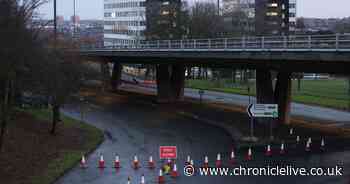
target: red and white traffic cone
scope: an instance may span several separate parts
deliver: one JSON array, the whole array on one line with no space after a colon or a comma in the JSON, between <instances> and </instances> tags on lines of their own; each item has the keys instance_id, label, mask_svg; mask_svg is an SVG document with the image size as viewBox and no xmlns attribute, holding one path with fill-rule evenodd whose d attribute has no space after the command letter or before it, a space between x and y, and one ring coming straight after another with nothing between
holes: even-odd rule
<instances>
[{"instance_id":1,"label":"red and white traffic cone","mask_svg":"<svg viewBox=\"0 0 350 184\"><path fill-rule=\"evenodd\" d=\"M149 167L150 169L154 169L155 168L155 164L153 160L153 158L154 157L150 156L149 161Z\"/></svg>"},{"instance_id":2,"label":"red and white traffic cone","mask_svg":"<svg viewBox=\"0 0 350 184\"><path fill-rule=\"evenodd\" d=\"M164 184L165 182L165 178L164 178L162 169L160 169L159 172L158 180L158 184Z\"/></svg>"},{"instance_id":3,"label":"red and white traffic cone","mask_svg":"<svg viewBox=\"0 0 350 184\"><path fill-rule=\"evenodd\" d=\"M305 149L306 152L310 152L311 150L310 146L310 142L308 141L307 141Z\"/></svg>"},{"instance_id":4,"label":"red and white traffic cone","mask_svg":"<svg viewBox=\"0 0 350 184\"><path fill-rule=\"evenodd\" d=\"M143 174L142 173L140 184L145 184L145 178Z\"/></svg>"},{"instance_id":5,"label":"red and white traffic cone","mask_svg":"<svg viewBox=\"0 0 350 184\"><path fill-rule=\"evenodd\" d=\"M283 141L281 144L280 150L280 154L283 155L285 154L285 145Z\"/></svg>"},{"instance_id":6,"label":"red and white traffic cone","mask_svg":"<svg viewBox=\"0 0 350 184\"><path fill-rule=\"evenodd\" d=\"M83 155L80 163L80 167L83 168L87 168L87 163L84 155Z\"/></svg>"},{"instance_id":7,"label":"red and white traffic cone","mask_svg":"<svg viewBox=\"0 0 350 184\"><path fill-rule=\"evenodd\" d=\"M173 164L173 169L171 173L171 177L174 178L178 177L178 173L176 163Z\"/></svg>"},{"instance_id":8,"label":"red and white traffic cone","mask_svg":"<svg viewBox=\"0 0 350 184\"><path fill-rule=\"evenodd\" d=\"M191 159L189 155L188 155L186 160L185 165L190 165Z\"/></svg>"},{"instance_id":9,"label":"red and white traffic cone","mask_svg":"<svg viewBox=\"0 0 350 184\"><path fill-rule=\"evenodd\" d=\"M190 165L194 167L194 163L193 158L190 162Z\"/></svg>"},{"instance_id":10,"label":"red and white traffic cone","mask_svg":"<svg viewBox=\"0 0 350 184\"><path fill-rule=\"evenodd\" d=\"M250 148L249 147L248 152L246 156L246 160L248 161L252 160L252 149Z\"/></svg>"},{"instance_id":11,"label":"red and white traffic cone","mask_svg":"<svg viewBox=\"0 0 350 184\"><path fill-rule=\"evenodd\" d=\"M206 168L210 167L209 166L208 156L205 156L203 167Z\"/></svg>"},{"instance_id":12,"label":"red and white traffic cone","mask_svg":"<svg viewBox=\"0 0 350 184\"><path fill-rule=\"evenodd\" d=\"M235 160L235 154L234 150L232 150L230 156L230 162L232 166L234 165L236 161Z\"/></svg>"},{"instance_id":13,"label":"red and white traffic cone","mask_svg":"<svg viewBox=\"0 0 350 184\"><path fill-rule=\"evenodd\" d=\"M128 177L127 184L131 184L131 179L132 178Z\"/></svg>"},{"instance_id":14,"label":"red and white traffic cone","mask_svg":"<svg viewBox=\"0 0 350 184\"><path fill-rule=\"evenodd\" d=\"M265 155L270 157L271 156L272 156L271 146L269 145L267 145L267 149L266 150Z\"/></svg>"},{"instance_id":15,"label":"red and white traffic cone","mask_svg":"<svg viewBox=\"0 0 350 184\"><path fill-rule=\"evenodd\" d=\"M134 159L132 164L134 169L136 170L140 167L139 163L138 158L135 154Z\"/></svg>"},{"instance_id":16,"label":"red and white traffic cone","mask_svg":"<svg viewBox=\"0 0 350 184\"><path fill-rule=\"evenodd\" d=\"M310 136L308 139L308 141L311 147L312 143L312 140Z\"/></svg>"},{"instance_id":17,"label":"red and white traffic cone","mask_svg":"<svg viewBox=\"0 0 350 184\"><path fill-rule=\"evenodd\" d=\"M98 167L102 169L103 168L105 168L105 163L103 155L101 153L98 165Z\"/></svg>"},{"instance_id":18,"label":"red and white traffic cone","mask_svg":"<svg viewBox=\"0 0 350 184\"><path fill-rule=\"evenodd\" d=\"M325 142L323 138L321 140L320 149L321 151L325 151Z\"/></svg>"},{"instance_id":19,"label":"red and white traffic cone","mask_svg":"<svg viewBox=\"0 0 350 184\"><path fill-rule=\"evenodd\" d=\"M116 155L115 158L114 164L114 168L119 169L120 167L120 160L118 155Z\"/></svg>"},{"instance_id":20,"label":"red and white traffic cone","mask_svg":"<svg viewBox=\"0 0 350 184\"><path fill-rule=\"evenodd\" d=\"M291 135L295 134L294 133L294 129L292 128L290 128L289 133Z\"/></svg>"},{"instance_id":21,"label":"red and white traffic cone","mask_svg":"<svg viewBox=\"0 0 350 184\"><path fill-rule=\"evenodd\" d=\"M296 144L299 144L300 142L300 136L297 136L296 139Z\"/></svg>"},{"instance_id":22,"label":"red and white traffic cone","mask_svg":"<svg viewBox=\"0 0 350 184\"><path fill-rule=\"evenodd\" d=\"M217 153L216 166L218 168L222 166L221 158L221 154L219 153L218 155Z\"/></svg>"}]
</instances>

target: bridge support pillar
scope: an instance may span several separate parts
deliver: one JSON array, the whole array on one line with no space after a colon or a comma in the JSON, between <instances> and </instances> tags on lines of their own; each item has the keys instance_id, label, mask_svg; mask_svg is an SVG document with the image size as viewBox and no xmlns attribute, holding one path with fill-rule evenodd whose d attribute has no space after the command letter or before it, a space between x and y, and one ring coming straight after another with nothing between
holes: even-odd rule
<instances>
[{"instance_id":1,"label":"bridge support pillar","mask_svg":"<svg viewBox=\"0 0 350 184\"><path fill-rule=\"evenodd\" d=\"M173 101L172 96L173 96L172 93L170 75L171 73L170 68L171 70L171 65L165 64L159 64L156 69L157 69L156 77L157 81L157 102L160 103L168 103L172 101Z\"/></svg>"},{"instance_id":2,"label":"bridge support pillar","mask_svg":"<svg viewBox=\"0 0 350 184\"><path fill-rule=\"evenodd\" d=\"M103 62L100 63L100 71L102 75L102 91L105 91L109 86L110 77L109 68L108 62L103 61Z\"/></svg>"},{"instance_id":3,"label":"bridge support pillar","mask_svg":"<svg viewBox=\"0 0 350 184\"><path fill-rule=\"evenodd\" d=\"M160 65L157 65L157 99L158 103L169 103L174 101L183 100L184 93L185 71L184 66L182 65L158 64Z\"/></svg>"},{"instance_id":4,"label":"bridge support pillar","mask_svg":"<svg viewBox=\"0 0 350 184\"><path fill-rule=\"evenodd\" d=\"M121 83L122 67L122 65L121 64L116 62L116 63L113 64L113 67L111 79L111 86L113 91L119 90L118 89L118 88Z\"/></svg>"},{"instance_id":5,"label":"bridge support pillar","mask_svg":"<svg viewBox=\"0 0 350 184\"><path fill-rule=\"evenodd\" d=\"M257 103L261 103L266 104L275 102L274 101L274 95L272 79L272 75L270 70L266 69L257 69L256 72L256 91Z\"/></svg>"},{"instance_id":6,"label":"bridge support pillar","mask_svg":"<svg viewBox=\"0 0 350 184\"><path fill-rule=\"evenodd\" d=\"M182 101L184 98L184 93L185 75L185 69L184 65L178 64L174 65L173 64L172 70L171 81L173 89L174 95L175 100Z\"/></svg>"},{"instance_id":7,"label":"bridge support pillar","mask_svg":"<svg viewBox=\"0 0 350 184\"><path fill-rule=\"evenodd\" d=\"M278 105L279 109L279 117L278 119L280 123L289 124L291 119L290 116L291 106L292 86L291 73L289 72L279 72L277 76L277 80L275 88L275 101Z\"/></svg>"}]
</instances>

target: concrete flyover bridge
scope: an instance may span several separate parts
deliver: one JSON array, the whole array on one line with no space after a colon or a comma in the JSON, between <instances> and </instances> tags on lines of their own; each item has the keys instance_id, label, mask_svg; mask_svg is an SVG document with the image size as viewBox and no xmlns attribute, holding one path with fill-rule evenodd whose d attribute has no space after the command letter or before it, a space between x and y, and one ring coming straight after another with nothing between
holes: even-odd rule
<instances>
[{"instance_id":1,"label":"concrete flyover bridge","mask_svg":"<svg viewBox=\"0 0 350 184\"><path fill-rule=\"evenodd\" d=\"M331 73L336 74L350 74L350 35L342 34L336 34L334 35L303 35L281 36L244 37L236 38L224 38L169 40L140 41L137 45L126 45L107 47L93 47L86 45L82 45L80 51L80 55L88 59L101 62L105 67L107 63L113 62L113 73L111 79L112 87L117 89L120 83L121 73L121 64L125 63L146 64L152 64L156 65L157 73L157 93L159 102L169 102L183 99L185 74L185 66L220 67L232 67L246 69L256 69L256 75L257 103L278 103L280 112L279 117L279 121L286 123L290 123L291 89L291 73L296 72ZM276 85L273 86L271 71L277 72Z\"/></svg>"}]
</instances>

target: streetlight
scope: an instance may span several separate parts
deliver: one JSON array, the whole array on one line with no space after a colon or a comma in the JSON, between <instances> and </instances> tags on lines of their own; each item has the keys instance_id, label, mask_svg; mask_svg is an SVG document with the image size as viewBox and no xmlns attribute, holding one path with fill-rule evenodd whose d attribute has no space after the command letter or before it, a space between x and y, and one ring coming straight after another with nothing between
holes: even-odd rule
<instances>
[{"instance_id":1,"label":"streetlight","mask_svg":"<svg viewBox=\"0 0 350 184\"><path fill-rule=\"evenodd\" d=\"M56 48L57 34L57 4L56 0L54 0L54 45Z\"/></svg>"},{"instance_id":2,"label":"streetlight","mask_svg":"<svg viewBox=\"0 0 350 184\"><path fill-rule=\"evenodd\" d=\"M73 36L75 39L76 29L76 0L73 0Z\"/></svg>"}]
</instances>

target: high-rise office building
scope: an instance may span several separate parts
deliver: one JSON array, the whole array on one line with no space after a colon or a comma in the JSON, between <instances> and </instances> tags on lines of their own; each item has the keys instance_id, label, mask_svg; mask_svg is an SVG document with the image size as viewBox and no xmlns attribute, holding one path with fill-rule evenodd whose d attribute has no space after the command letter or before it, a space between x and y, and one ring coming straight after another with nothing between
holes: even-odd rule
<instances>
[{"instance_id":1,"label":"high-rise office building","mask_svg":"<svg viewBox=\"0 0 350 184\"><path fill-rule=\"evenodd\" d=\"M144 31L146 27L145 2L147 0L104 0L104 45L107 46L117 45L120 46L125 45L136 44L140 40L144 39Z\"/></svg>"},{"instance_id":2,"label":"high-rise office building","mask_svg":"<svg viewBox=\"0 0 350 184\"><path fill-rule=\"evenodd\" d=\"M147 39L181 39L184 34L185 30L182 25L182 5L181 0L146 0L146 30L145 35Z\"/></svg>"},{"instance_id":3,"label":"high-rise office building","mask_svg":"<svg viewBox=\"0 0 350 184\"><path fill-rule=\"evenodd\" d=\"M296 21L296 0L223 0L224 6L224 12L229 13L233 11L239 11L244 12L248 21L249 25L246 24L247 28L254 27L252 32L256 35L286 35L291 34L295 31Z\"/></svg>"}]
</instances>

